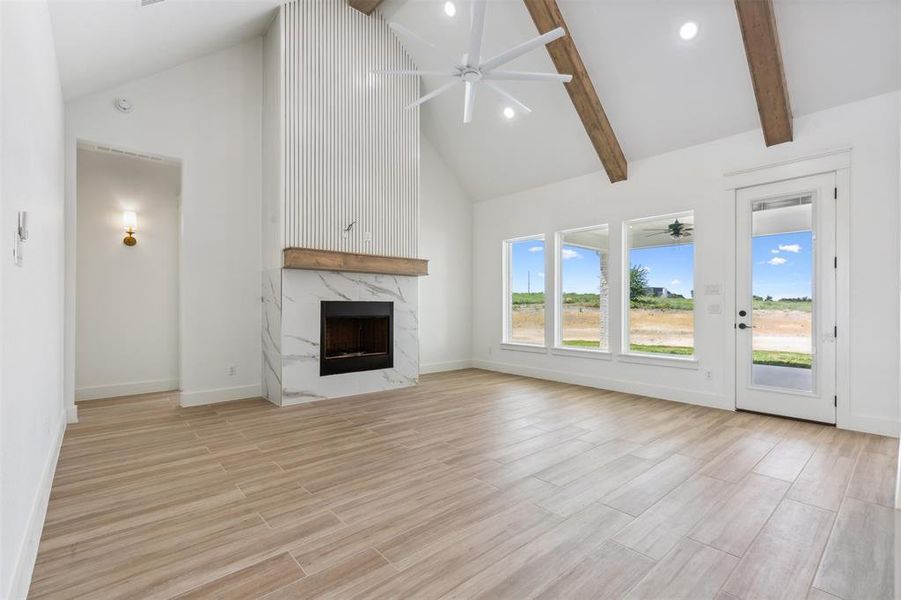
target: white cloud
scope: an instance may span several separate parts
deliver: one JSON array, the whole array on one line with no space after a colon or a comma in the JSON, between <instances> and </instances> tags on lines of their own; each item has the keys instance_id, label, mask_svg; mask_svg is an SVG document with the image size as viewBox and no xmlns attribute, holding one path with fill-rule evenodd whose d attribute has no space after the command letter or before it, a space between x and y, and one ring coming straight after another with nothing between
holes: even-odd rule
<instances>
[{"instance_id":1,"label":"white cloud","mask_svg":"<svg viewBox=\"0 0 901 600\"><path fill-rule=\"evenodd\" d=\"M787 261L787 259L780 257L775 257L767 261L767 263L774 266L784 265Z\"/></svg>"},{"instance_id":2,"label":"white cloud","mask_svg":"<svg viewBox=\"0 0 901 600\"><path fill-rule=\"evenodd\" d=\"M543 246L533 246L528 249L529 252L540 252L544 250Z\"/></svg>"},{"instance_id":3,"label":"white cloud","mask_svg":"<svg viewBox=\"0 0 901 600\"><path fill-rule=\"evenodd\" d=\"M781 244L778 247L780 251L784 251L794 253L799 253L801 249L800 244L789 244L785 245Z\"/></svg>"},{"instance_id":4,"label":"white cloud","mask_svg":"<svg viewBox=\"0 0 901 600\"><path fill-rule=\"evenodd\" d=\"M776 249L772 249L771 252L773 254L779 254L780 250Z\"/></svg>"},{"instance_id":5,"label":"white cloud","mask_svg":"<svg viewBox=\"0 0 901 600\"><path fill-rule=\"evenodd\" d=\"M562 248L562 257L564 260L573 259L581 259L582 255L575 250L568 248Z\"/></svg>"},{"instance_id":6,"label":"white cloud","mask_svg":"<svg viewBox=\"0 0 901 600\"><path fill-rule=\"evenodd\" d=\"M672 286L676 286L681 285L681 281L677 279L673 279L670 283Z\"/></svg>"}]
</instances>

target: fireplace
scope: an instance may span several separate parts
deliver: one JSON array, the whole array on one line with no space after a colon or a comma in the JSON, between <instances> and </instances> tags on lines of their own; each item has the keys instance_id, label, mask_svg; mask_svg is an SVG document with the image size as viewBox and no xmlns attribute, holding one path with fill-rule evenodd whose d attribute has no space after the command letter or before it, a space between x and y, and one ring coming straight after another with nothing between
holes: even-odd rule
<instances>
[{"instance_id":1,"label":"fireplace","mask_svg":"<svg viewBox=\"0 0 901 600\"><path fill-rule=\"evenodd\" d=\"M393 302L339 301L321 301L320 356L320 375L322 376L389 368L393 368Z\"/></svg>"}]
</instances>

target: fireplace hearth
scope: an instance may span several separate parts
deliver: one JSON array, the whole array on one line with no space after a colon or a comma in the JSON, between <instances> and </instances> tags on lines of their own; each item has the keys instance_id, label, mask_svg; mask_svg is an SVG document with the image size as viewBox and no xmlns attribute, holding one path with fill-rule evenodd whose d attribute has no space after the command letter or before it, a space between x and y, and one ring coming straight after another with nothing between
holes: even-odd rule
<instances>
[{"instance_id":1,"label":"fireplace hearth","mask_svg":"<svg viewBox=\"0 0 901 600\"><path fill-rule=\"evenodd\" d=\"M341 301L321 301L320 375L324 376L389 368L393 368L393 302Z\"/></svg>"}]
</instances>

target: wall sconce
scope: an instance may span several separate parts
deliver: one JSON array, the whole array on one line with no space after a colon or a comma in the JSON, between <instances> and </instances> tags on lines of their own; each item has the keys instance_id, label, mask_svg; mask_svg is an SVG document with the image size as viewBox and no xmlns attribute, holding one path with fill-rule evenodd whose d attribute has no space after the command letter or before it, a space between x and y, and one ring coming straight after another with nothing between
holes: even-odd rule
<instances>
[{"instance_id":1,"label":"wall sconce","mask_svg":"<svg viewBox=\"0 0 901 600\"><path fill-rule=\"evenodd\" d=\"M126 246L133 246L137 244L137 239L133 236L136 231L137 220L135 211L125 211L123 214L123 223L127 234L123 241Z\"/></svg>"}]
</instances>

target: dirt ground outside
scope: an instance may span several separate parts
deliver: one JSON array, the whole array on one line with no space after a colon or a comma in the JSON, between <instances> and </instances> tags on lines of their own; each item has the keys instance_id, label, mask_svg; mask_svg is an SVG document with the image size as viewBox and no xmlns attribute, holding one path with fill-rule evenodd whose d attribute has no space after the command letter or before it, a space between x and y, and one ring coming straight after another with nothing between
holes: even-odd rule
<instances>
[{"instance_id":1,"label":"dirt ground outside","mask_svg":"<svg viewBox=\"0 0 901 600\"><path fill-rule=\"evenodd\" d=\"M753 350L760 350L809 353L811 349L811 312L791 310L764 310L754 310ZM692 311L684 310L641 309L630 309L630 339L633 344L687 347L694 346L693 329L694 316ZM564 306L562 340L585 340L592 341L600 339L600 309L578 306ZM512 341L537 344L544 344L544 330L545 316L544 305L513 305Z\"/></svg>"}]
</instances>

